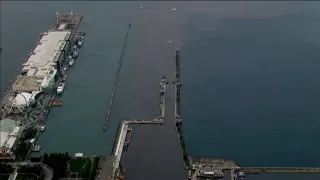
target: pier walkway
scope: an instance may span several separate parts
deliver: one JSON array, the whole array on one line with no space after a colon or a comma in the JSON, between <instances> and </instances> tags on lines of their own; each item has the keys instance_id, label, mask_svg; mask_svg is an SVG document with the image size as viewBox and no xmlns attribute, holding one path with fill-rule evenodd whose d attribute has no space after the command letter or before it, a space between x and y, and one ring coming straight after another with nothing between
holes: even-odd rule
<instances>
[{"instance_id":1,"label":"pier walkway","mask_svg":"<svg viewBox=\"0 0 320 180\"><path fill-rule=\"evenodd\" d=\"M311 173L320 173L320 168L314 167L240 167L240 170L246 173L254 173L271 172L297 172L302 173L300 172Z\"/></svg>"},{"instance_id":2,"label":"pier walkway","mask_svg":"<svg viewBox=\"0 0 320 180\"><path fill-rule=\"evenodd\" d=\"M116 90L120 74L120 73L122 66L124 56L127 44L127 42L129 34L131 28L131 24L129 24L127 28L125 37L123 45L119 62L113 86L111 95L107 112L106 118L104 124L103 131L105 132L107 128L107 126L111 113L114 99L116 92Z\"/></svg>"}]
</instances>

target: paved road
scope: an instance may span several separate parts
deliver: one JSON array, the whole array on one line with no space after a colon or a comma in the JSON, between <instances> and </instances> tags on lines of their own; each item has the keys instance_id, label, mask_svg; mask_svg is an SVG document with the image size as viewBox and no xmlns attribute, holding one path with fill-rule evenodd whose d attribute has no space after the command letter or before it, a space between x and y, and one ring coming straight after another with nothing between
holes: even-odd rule
<instances>
[{"instance_id":1,"label":"paved road","mask_svg":"<svg viewBox=\"0 0 320 180\"><path fill-rule=\"evenodd\" d=\"M102 170L101 168L101 172L96 178L96 180L110 180L113 169L114 157L110 157L112 156L108 157L107 157L103 159L101 159L101 163L100 163Z\"/></svg>"},{"instance_id":2,"label":"paved road","mask_svg":"<svg viewBox=\"0 0 320 180\"><path fill-rule=\"evenodd\" d=\"M38 162L15 162L11 163L7 163L9 164L16 168L19 166L25 166L29 165L30 166L41 165L41 166L43 169L45 173L45 180L52 180L53 178L54 173L53 169L48 166L45 164Z\"/></svg>"}]
</instances>

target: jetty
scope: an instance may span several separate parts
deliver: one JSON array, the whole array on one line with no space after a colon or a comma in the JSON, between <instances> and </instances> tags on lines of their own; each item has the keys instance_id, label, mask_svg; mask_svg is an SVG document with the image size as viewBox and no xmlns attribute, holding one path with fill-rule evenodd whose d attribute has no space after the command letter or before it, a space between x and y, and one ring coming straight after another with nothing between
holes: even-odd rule
<instances>
[{"instance_id":1,"label":"jetty","mask_svg":"<svg viewBox=\"0 0 320 180\"><path fill-rule=\"evenodd\" d=\"M240 167L240 171L242 171L249 174L251 173L255 173L272 172L288 172L292 173L296 172L301 173L303 172L308 173L320 173L320 168L316 167Z\"/></svg>"},{"instance_id":2,"label":"jetty","mask_svg":"<svg viewBox=\"0 0 320 180\"><path fill-rule=\"evenodd\" d=\"M101 162L102 166L104 166L102 170L102 173L99 179L103 179L112 180L119 178L117 175L120 168L121 170L122 168L120 162L122 154L122 151L127 149L130 143L133 130L132 128L128 128L130 124L157 124L159 125L164 124L165 105L165 101L166 85L168 82L165 77L166 76L163 76L160 82L160 113L159 117L152 119L128 119L120 121L119 124L114 145L113 151L110 157L106 158L106 160ZM109 164L108 166L104 165L104 162ZM110 163L112 163L112 169L110 166Z\"/></svg>"},{"instance_id":3,"label":"jetty","mask_svg":"<svg viewBox=\"0 0 320 180\"><path fill-rule=\"evenodd\" d=\"M125 52L127 46L127 42L129 35L130 30L131 28L131 24L129 24L127 28L126 32L122 49L118 65L117 70L114 81L111 95L107 111L107 114L104 122L103 131L105 132L107 128L108 122L111 114L114 98L115 98L116 90L118 83L119 78L121 69L122 68L123 60Z\"/></svg>"},{"instance_id":4,"label":"jetty","mask_svg":"<svg viewBox=\"0 0 320 180\"><path fill-rule=\"evenodd\" d=\"M39 127L44 124L52 106L52 102L55 98L57 85L66 77L68 67L67 60L78 29L83 19L83 14L75 14L72 12L68 14L59 14L57 11L54 23L48 31L40 33L39 38L31 49L18 71L9 83L7 88L2 95L0 116L2 121L11 121L15 122L14 135L10 132L5 132L9 135L0 138L7 139L1 148L0 154L1 158L14 158L13 149L19 140L19 138L23 131L30 128L34 128L38 131L34 139L36 141L40 133ZM32 149L29 149L27 156L30 154Z\"/></svg>"}]
</instances>

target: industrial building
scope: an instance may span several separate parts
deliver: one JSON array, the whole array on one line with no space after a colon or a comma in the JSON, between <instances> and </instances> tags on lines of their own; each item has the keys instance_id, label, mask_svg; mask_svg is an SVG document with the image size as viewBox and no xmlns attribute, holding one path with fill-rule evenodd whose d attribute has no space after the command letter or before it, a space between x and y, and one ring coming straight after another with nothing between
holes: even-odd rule
<instances>
[{"instance_id":1,"label":"industrial building","mask_svg":"<svg viewBox=\"0 0 320 180\"><path fill-rule=\"evenodd\" d=\"M20 136L22 132L22 128L16 125L16 121L9 119L4 119L0 121L0 130L1 134L0 139L0 157L12 157L13 153L12 151L15 145L17 140Z\"/></svg>"}]
</instances>

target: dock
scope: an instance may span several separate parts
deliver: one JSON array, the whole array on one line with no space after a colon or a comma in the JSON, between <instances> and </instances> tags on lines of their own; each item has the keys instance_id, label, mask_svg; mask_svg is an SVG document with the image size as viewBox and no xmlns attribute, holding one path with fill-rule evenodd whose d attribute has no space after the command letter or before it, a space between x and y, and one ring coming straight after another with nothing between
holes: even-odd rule
<instances>
[{"instance_id":1,"label":"dock","mask_svg":"<svg viewBox=\"0 0 320 180\"><path fill-rule=\"evenodd\" d=\"M113 85L112 91L109 103L106 117L104 122L103 131L105 132L107 128L108 122L111 114L114 98L115 98L116 90L118 83L119 78L121 69L122 68L123 60L127 44L128 36L129 38L129 33L131 28L131 24L129 24L127 28L121 53L115 78Z\"/></svg>"},{"instance_id":2,"label":"dock","mask_svg":"<svg viewBox=\"0 0 320 180\"><path fill-rule=\"evenodd\" d=\"M294 173L298 172L299 173L320 173L320 168L314 167L240 167L240 171L242 171L249 174L252 173L256 173L273 172L281 172Z\"/></svg>"},{"instance_id":3,"label":"dock","mask_svg":"<svg viewBox=\"0 0 320 180\"><path fill-rule=\"evenodd\" d=\"M10 143L5 145L12 148L19 138L19 134L26 129L33 127L40 131L37 126L45 125L44 124L52 106L52 100L54 100L56 95L56 87L63 77L66 77L66 70L69 66L65 67L68 53L69 52L76 33L83 19L83 14L73 14L73 12L66 14L60 14L56 12L55 20L50 29L46 32L40 33L39 38L25 59L21 67L10 82L7 88L2 95L1 104L1 119L11 119L17 122L17 126L19 132L17 137L1 137L4 138L11 138ZM40 133L38 131L34 138L36 141ZM31 153L32 149L29 149L28 155Z\"/></svg>"},{"instance_id":4,"label":"dock","mask_svg":"<svg viewBox=\"0 0 320 180\"><path fill-rule=\"evenodd\" d=\"M123 149L126 150L127 150L128 147L130 143L132 134L132 128L128 128L127 131L127 132L124 144Z\"/></svg>"}]
</instances>

